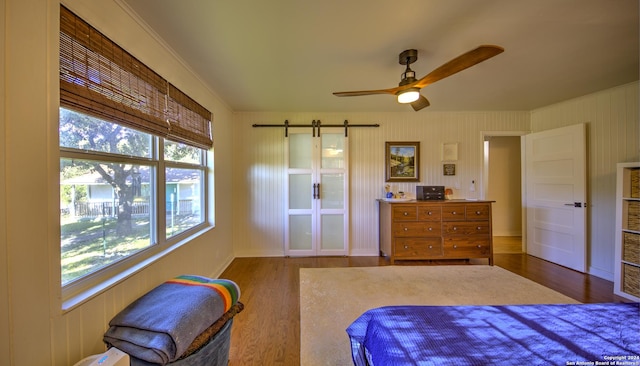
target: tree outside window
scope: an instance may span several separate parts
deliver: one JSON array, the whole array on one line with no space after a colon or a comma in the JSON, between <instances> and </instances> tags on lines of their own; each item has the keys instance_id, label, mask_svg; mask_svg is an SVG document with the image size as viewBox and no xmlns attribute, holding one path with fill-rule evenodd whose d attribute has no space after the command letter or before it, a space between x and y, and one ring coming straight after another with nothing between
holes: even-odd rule
<instances>
[{"instance_id":1,"label":"tree outside window","mask_svg":"<svg viewBox=\"0 0 640 366\"><path fill-rule=\"evenodd\" d=\"M61 264L63 285L74 281L155 245L162 245L178 234L194 229L204 224L205 155L202 149L177 143L61 107L59 124L60 144ZM164 179L164 184L158 184L159 179ZM172 201L164 198L173 195ZM163 220L167 225L158 225Z\"/></svg>"}]
</instances>

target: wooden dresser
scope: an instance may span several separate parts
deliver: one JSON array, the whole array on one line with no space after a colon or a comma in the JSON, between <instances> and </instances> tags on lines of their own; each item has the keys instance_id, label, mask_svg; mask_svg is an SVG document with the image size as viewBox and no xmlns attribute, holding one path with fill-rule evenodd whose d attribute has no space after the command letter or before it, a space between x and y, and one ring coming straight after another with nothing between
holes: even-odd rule
<instances>
[{"instance_id":1,"label":"wooden dresser","mask_svg":"<svg viewBox=\"0 0 640 366\"><path fill-rule=\"evenodd\" d=\"M491 206L493 201L475 201L459 200L390 202L383 200L379 200L379 215L380 249L381 255L389 257L392 264L397 260L426 260L487 258L493 266L492 229Z\"/></svg>"}]
</instances>

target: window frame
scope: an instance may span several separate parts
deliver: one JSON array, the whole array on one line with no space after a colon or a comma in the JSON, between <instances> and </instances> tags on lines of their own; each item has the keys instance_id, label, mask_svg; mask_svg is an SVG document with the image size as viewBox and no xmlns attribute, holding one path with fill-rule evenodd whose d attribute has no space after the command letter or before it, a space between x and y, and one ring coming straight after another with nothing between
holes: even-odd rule
<instances>
[{"instance_id":1,"label":"window frame","mask_svg":"<svg viewBox=\"0 0 640 366\"><path fill-rule=\"evenodd\" d=\"M72 159L146 165L152 167L155 172L150 179L150 204L154 206L154 211L151 215L150 245L124 258L64 284L60 278L63 310L69 310L149 265L176 248L186 243L193 237L200 235L207 230L213 227L209 219L209 154L207 150L198 147L200 155L200 164L193 163L165 160L164 154L165 138L159 136L151 135L151 156L147 158L119 154L85 150L59 146L59 162L63 159ZM166 213L166 187L167 183L165 173L167 168L193 169L201 171L200 194L201 222L187 229L167 238ZM59 106L77 113L88 115L85 111L77 110L64 106ZM111 122L102 117L90 116L103 121L121 125L116 122ZM181 143L175 141L169 140L174 143Z\"/></svg>"},{"instance_id":2,"label":"window frame","mask_svg":"<svg viewBox=\"0 0 640 366\"><path fill-rule=\"evenodd\" d=\"M155 227L156 243L128 257L68 283L63 286L59 278L62 291L63 310L70 309L143 268L178 247L213 227L212 189L213 141L212 129L213 113L190 97L88 23L60 3L60 49L59 60L60 82L60 108L65 108L152 135L153 146L151 159L126 157L129 161L155 165L155 196L156 208ZM166 238L166 187L165 170L167 166L194 167L185 163L167 162L164 158L164 139L199 148L203 158L196 168L202 171L200 206L202 222L171 237ZM59 146L59 160L76 157L80 159L117 161L122 155L83 150ZM117 85L128 85L124 89Z\"/></svg>"}]
</instances>

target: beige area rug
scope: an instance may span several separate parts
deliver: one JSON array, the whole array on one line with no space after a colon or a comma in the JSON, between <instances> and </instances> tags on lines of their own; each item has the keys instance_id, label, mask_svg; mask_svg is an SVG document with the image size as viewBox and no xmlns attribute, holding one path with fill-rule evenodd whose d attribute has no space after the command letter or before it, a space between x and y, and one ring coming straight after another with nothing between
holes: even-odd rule
<instances>
[{"instance_id":1,"label":"beige area rug","mask_svg":"<svg viewBox=\"0 0 640 366\"><path fill-rule=\"evenodd\" d=\"M329 365L333 366L352 365L349 340L345 330L359 315L369 309L390 305L499 305L522 304L572 303L578 302L555 291L496 266L470 265L447 266L398 266L331 268L304 268L300 270L300 304L301 366Z\"/></svg>"}]
</instances>

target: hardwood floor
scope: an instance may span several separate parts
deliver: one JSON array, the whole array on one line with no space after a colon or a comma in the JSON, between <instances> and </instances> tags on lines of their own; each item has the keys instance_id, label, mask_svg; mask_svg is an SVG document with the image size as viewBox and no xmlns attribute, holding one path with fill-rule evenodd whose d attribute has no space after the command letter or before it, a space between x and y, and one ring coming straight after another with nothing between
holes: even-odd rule
<instances>
[{"instance_id":1,"label":"hardwood floor","mask_svg":"<svg viewBox=\"0 0 640 366\"><path fill-rule=\"evenodd\" d=\"M234 280L240 287L242 292L240 301L245 305L245 309L234 318L231 340L230 360L229 365L233 366L260 365L299 365L300 345L299 268L381 266L390 265L387 259L379 257L322 257L300 258L269 257L267 258L236 258L220 277ZM494 255L494 264L546 286L584 303L605 302L621 302L624 300L613 295L613 286L611 282L577 272L522 253L500 253ZM434 265L451 264L470 265L465 262L401 262L394 265Z\"/></svg>"}]
</instances>

